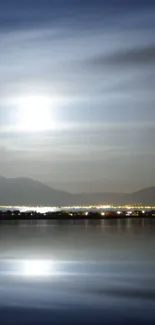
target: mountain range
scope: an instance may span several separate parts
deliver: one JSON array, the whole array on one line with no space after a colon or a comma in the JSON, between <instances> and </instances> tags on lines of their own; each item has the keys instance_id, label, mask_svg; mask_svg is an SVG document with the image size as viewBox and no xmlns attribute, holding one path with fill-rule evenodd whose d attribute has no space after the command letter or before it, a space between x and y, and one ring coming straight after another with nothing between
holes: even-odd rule
<instances>
[{"instance_id":1,"label":"mountain range","mask_svg":"<svg viewBox=\"0 0 155 325\"><path fill-rule=\"evenodd\" d=\"M89 193L73 194L63 191L56 190L38 181L33 180L28 178L8 178L0 177L0 205L3 206L11 205L40 206L54 206L77 205L84 205L107 204L132 204L155 205L155 187L146 188L136 192L126 194L122 193L109 193L105 192L101 193Z\"/></svg>"}]
</instances>

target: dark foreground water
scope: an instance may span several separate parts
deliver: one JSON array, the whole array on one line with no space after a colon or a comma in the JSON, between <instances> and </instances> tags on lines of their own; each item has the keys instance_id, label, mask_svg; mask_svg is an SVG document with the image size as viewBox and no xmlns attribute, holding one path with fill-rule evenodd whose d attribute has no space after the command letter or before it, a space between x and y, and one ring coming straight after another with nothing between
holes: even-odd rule
<instances>
[{"instance_id":1,"label":"dark foreground water","mask_svg":"<svg viewBox=\"0 0 155 325\"><path fill-rule=\"evenodd\" d=\"M72 222L34 222L4 222L0 224L0 324L93 324L155 324L155 225L153 220L122 220L124 221L114 220ZM44 274L48 263L48 273Z\"/></svg>"}]
</instances>

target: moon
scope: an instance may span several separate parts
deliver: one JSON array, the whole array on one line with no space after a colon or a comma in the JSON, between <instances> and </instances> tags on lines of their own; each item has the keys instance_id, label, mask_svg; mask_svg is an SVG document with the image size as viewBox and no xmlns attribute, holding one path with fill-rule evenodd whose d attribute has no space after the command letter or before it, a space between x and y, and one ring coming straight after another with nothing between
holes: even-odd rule
<instances>
[{"instance_id":1,"label":"moon","mask_svg":"<svg viewBox=\"0 0 155 325\"><path fill-rule=\"evenodd\" d=\"M52 116L51 112L52 110L51 103L52 105L51 100L47 97L41 96L37 95L39 96L28 96L21 98L18 102L18 112L19 110L18 117L18 123L22 131L32 132L48 130L52 125L53 119L52 121ZM53 107L54 105L54 100L53 102Z\"/></svg>"},{"instance_id":2,"label":"moon","mask_svg":"<svg viewBox=\"0 0 155 325\"><path fill-rule=\"evenodd\" d=\"M41 277L50 276L52 273L53 265L51 261L32 260L26 260L28 261L23 261L22 266L20 272L21 270L21 275L28 277Z\"/></svg>"}]
</instances>

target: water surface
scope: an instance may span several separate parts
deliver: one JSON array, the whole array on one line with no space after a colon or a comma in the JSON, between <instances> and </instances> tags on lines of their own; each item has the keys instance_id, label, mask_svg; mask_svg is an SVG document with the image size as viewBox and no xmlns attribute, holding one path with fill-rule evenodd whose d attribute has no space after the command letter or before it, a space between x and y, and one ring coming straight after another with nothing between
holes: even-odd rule
<instances>
[{"instance_id":1,"label":"water surface","mask_svg":"<svg viewBox=\"0 0 155 325\"><path fill-rule=\"evenodd\" d=\"M101 324L105 322L125 324L134 320L142 324L155 322L155 229L154 220L129 220L71 221L39 221L1 222L0 227L0 316L5 318L6 324L14 324L13 319L24 324L33 320L34 324L41 324L42 316L46 323L64 324L64 318L69 323L81 324L89 321L90 324ZM8 273L8 269L16 269L16 265L19 261L35 259L53 261L53 270L47 278L27 277ZM10 321L7 311L8 309L14 316ZM23 313L26 319L22 318Z\"/></svg>"}]
</instances>

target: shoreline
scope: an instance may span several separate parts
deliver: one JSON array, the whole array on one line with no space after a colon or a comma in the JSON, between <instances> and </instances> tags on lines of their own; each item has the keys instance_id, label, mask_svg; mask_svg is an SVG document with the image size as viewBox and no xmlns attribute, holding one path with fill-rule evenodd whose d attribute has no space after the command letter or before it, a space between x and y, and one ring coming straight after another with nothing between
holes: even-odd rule
<instances>
[{"instance_id":1,"label":"shoreline","mask_svg":"<svg viewBox=\"0 0 155 325\"><path fill-rule=\"evenodd\" d=\"M71 221L78 220L80 221L85 220L121 220L136 219L140 220L147 219L155 219L155 211L150 210L152 211L146 211L145 213L141 211L134 211L129 214L126 213L128 212L117 212L109 211L98 213L100 212L90 212L86 213L80 212L75 212L73 213L61 211L59 212L51 212L45 213L31 212L9 211L5 211L7 212L0 211L0 221L10 221L31 220L62 220L66 220L64 221L71 220Z\"/></svg>"}]
</instances>

